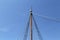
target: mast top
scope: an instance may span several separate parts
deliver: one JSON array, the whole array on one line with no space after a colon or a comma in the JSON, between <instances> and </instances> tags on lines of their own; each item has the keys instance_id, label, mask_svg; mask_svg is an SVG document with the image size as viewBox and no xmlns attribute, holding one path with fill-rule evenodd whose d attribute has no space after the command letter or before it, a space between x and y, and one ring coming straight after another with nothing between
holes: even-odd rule
<instances>
[{"instance_id":1,"label":"mast top","mask_svg":"<svg viewBox=\"0 0 60 40\"><path fill-rule=\"evenodd\" d=\"M32 6L30 10L30 15L32 15Z\"/></svg>"}]
</instances>

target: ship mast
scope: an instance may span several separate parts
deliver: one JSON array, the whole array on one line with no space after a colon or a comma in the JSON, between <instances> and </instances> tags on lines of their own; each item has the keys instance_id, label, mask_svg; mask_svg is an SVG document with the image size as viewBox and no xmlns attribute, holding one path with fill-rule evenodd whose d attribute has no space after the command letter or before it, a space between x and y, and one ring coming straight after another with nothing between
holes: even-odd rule
<instances>
[{"instance_id":1,"label":"ship mast","mask_svg":"<svg viewBox=\"0 0 60 40\"><path fill-rule=\"evenodd\" d=\"M30 40L32 40L32 8L30 11Z\"/></svg>"}]
</instances>

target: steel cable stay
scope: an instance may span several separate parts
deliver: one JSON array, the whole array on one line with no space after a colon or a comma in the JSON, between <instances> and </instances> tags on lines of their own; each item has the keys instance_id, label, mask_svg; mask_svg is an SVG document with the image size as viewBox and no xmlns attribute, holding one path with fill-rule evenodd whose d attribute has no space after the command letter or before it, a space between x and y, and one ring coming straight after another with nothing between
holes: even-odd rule
<instances>
[{"instance_id":1,"label":"steel cable stay","mask_svg":"<svg viewBox=\"0 0 60 40\"><path fill-rule=\"evenodd\" d=\"M34 14L36 16L38 16L44 19L57 22L60 22L60 19L58 18L54 18L46 16Z\"/></svg>"},{"instance_id":2,"label":"steel cable stay","mask_svg":"<svg viewBox=\"0 0 60 40\"><path fill-rule=\"evenodd\" d=\"M29 18L25 31L24 37L23 40L27 40L28 33L29 25L30 18Z\"/></svg>"},{"instance_id":3,"label":"steel cable stay","mask_svg":"<svg viewBox=\"0 0 60 40\"><path fill-rule=\"evenodd\" d=\"M39 30L35 20L33 16L32 16L35 26L36 30L38 34L39 40L43 40L42 36Z\"/></svg>"}]
</instances>

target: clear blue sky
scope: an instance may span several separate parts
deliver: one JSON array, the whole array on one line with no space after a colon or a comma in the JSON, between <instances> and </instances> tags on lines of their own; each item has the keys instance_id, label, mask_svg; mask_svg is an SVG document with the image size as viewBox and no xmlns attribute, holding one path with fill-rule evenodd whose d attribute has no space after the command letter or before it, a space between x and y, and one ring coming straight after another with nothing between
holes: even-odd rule
<instances>
[{"instance_id":1,"label":"clear blue sky","mask_svg":"<svg viewBox=\"0 0 60 40\"><path fill-rule=\"evenodd\" d=\"M29 18L29 11L32 4L33 15L34 15L34 17L38 25L38 27L40 31L43 38L43 40L60 40L60 22L52 21L51 20L44 19L38 16L35 16L34 14L37 14L37 15L44 15L44 16L47 16L52 18L60 18L60 0L0 0L0 40L17 40L18 39L18 40L23 40L24 32L25 31L25 28ZM38 38L37 38L38 37L35 29L34 29L35 31L34 32L35 34L34 34L34 40L38 40ZM37 36L37 37L36 36ZM28 38L29 39L29 38Z\"/></svg>"}]
</instances>

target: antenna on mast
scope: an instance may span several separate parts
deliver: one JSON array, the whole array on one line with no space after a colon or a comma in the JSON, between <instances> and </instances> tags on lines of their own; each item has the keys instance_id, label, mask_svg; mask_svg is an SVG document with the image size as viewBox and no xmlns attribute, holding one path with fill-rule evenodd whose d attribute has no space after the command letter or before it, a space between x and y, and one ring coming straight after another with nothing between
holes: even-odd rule
<instances>
[{"instance_id":1,"label":"antenna on mast","mask_svg":"<svg viewBox=\"0 0 60 40\"><path fill-rule=\"evenodd\" d=\"M31 16L32 14L32 7L31 5L30 14Z\"/></svg>"},{"instance_id":2,"label":"antenna on mast","mask_svg":"<svg viewBox=\"0 0 60 40\"><path fill-rule=\"evenodd\" d=\"M32 8L31 6L30 12L32 12Z\"/></svg>"}]
</instances>

